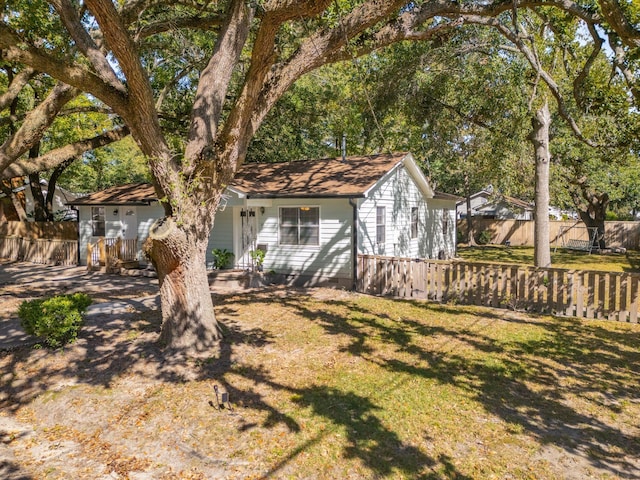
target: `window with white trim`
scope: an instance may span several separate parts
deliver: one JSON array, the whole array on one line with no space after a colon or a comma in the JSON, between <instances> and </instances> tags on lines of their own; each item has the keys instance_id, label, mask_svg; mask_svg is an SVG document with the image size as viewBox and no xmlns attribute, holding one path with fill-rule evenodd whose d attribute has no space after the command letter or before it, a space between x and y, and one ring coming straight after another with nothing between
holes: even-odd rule
<instances>
[{"instance_id":1,"label":"window with white trim","mask_svg":"<svg viewBox=\"0 0 640 480\"><path fill-rule=\"evenodd\" d=\"M411 210L411 239L416 239L418 236L418 207L412 207Z\"/></svg>"},{"instance_id":2,"label":"window with white trim","mask_svg":"<svg viewBox=\"0 0 640 480\"><path fill-rule=\"evenodd\" d=\"M376 207L376 244L384 244L386 239L386 210L384 206L380 207Z\"/></svg>"},{"instance_id":3,"label":"window with white trim","mask_svg":"<svg viewBox=\"0 0 640 480\"><path fill-rule=\"evenodd\" d=\"M281 245L308 245L315 246L319 245L319 207L312 207L303 206L299 207L280 207L279 214L279 236Z\"/></svg>"},{"instance_id":4,"label":"window with white trim","mask_svg":"<svg viewBox=\"0 0 640 480\"><path fill-rule=\"evenodd\" d=\"M97 207L91 207L91 214L92 236L105 236L105 206L99 206Z\"/></svg>"}]
</instances>

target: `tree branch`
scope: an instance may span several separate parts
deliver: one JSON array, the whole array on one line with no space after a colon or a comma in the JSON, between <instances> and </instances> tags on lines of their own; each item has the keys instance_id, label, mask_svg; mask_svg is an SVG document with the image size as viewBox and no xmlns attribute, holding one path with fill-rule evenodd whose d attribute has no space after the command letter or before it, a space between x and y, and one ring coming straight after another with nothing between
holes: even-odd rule
<instances>
[{"instance_id":1,"label":"tree branch","mask_svg":"<svg viewBox=\"0 0 640 480\"><path fill-rule=\"evenodd\" d=\"M212 57L201 74L192 111L191 122L187 145L185 151L185 158L194 164L201 160L205 160L212 156L212 149L217 137L217 128L234 67L241 53L247 39L254 12L246 6L244 0L233 0L229 7L225 25L218 36Z\"/></svg>"},{"instance_id":2,"label":"tree branch","mask_svg":"<svg viewBox=\"0 0 640 480\"><path fill-rule=\"evenodd\" d=\"M594 43L593 49L590 55L580 72L573 81L573 92L575 101L582 108L584 105L584 83L588 76L592 66L600 53L604 41L598 34L596 28L591 23L587 23L588 28Z\"/></svg>"},{"instance_id":3,"label":"tree branch","mask_svg":"<svg viewBox=\"0 0 640 480\"><path fill-rule=\"evenodd\" d=\"M51 125L64 105L79 94L79 90L62 83L58 83L45 100L27 114L24 121L18 130L5 141L0 148L0 172L5 169L18 158L39 142L47 128Z\"/></svg>"},{"instance_id":4,"label":"tree branch","mask_svg":"<svg viewBox=\"0 0 640 480\"><path fill-rule=\"evenodd\" d=\"M640 31L631 24L624 14L617 0L599 0L599 4L603 15L607 22L625 44L632 48L636 48L640 47Z\"/></svg>"},{"instance_id":5,"label":"tree branch","mask_svg":"<svg viewBox=\"0 0 640 480\"><path fill-rule=\"evenodd\" d=\"M619 42L618 36L610 35L610 44L614 51L614 56L613 60L614 68L617 68L623 76L628 87L632 94L635 101L636 107L640 107L640 86L636 76L631 70L628 65L626 53L623 47Z\"/></svg>"},{"instance_id":6,"label":"tree branch","mask_svg":"<svg viewBox=\"0 0 640 480\"><path fill-rule=\"evenodd\" d=\"M5 179L53 169L61 164L86 152L118 141L129 135L129 129L126 127L120 127L113 130L89 139L82 140L50 151L34 159L17 161L0 172L0 179Z\"/></svg>"},{"instance_id":7,"label":"tree branch","mask_svg":"<svg viewBox=\"0 0 640 480\"><path fill-rule=\"evenodd\" d=\"M121 113L134 133L137 141L141 143L144 153L152 157L166 154L168 148L160 127L155 109L152 89L147 76L141 63L136 46L129 35L123 22L111 0L86 0L86 4L100 26L105 39L127 81L129 102L130 108Z\"/></svg>"},{"instance_id":8,"label":"tree branch","mask_svg":"<svg viewBox=\"0 0 640 480\"><path fill-rule=\"evenodd\" d=\"M518 48L535 71L545 83L556 100L558 107L558 111L562 117L567 123L579 140L591 147L598 147L599 145L583 135L579 127L568 110L566 103L558 85L550 74L541 65L534 51L527 46L520 35L516 34L504 25L495 19L476 16L465 15L464 17L466 22L481 25L490 26L496 29L518 47Z\"/></svg>"},{"instance_id":9,"label":"tree branch","mask_svg":"<svg viewBox=\"0 0 640 480\"><path fill-rule=\"evenodd\" d=\"M116 74L104 54L84 28L74 6L71 4L70 0L49 0L57 11L67 30L73 39L77 47L89 61L94 68L97 74L109 85L117 90L122 90L122 85Z\"/></svg>"},{"instance_id":10,"label":"tree branch","mask_svg":"<svg viewBox=\"0 0 640 480\"><path fill-rule=\"evenodd\" d=\"M14 100L20 93L34 75L36 71L30 67L26 67L13 77L4 93L0 94L0 111L4 110L9 107Z\"/></svg>"},{"instance_id":11,"label":"tree branch","mask_svg":"<svg viewBox=\"0 0 640 480\"><path fill-rule=\"evenodd\" d=\"M0 22L0 39L1 59L18 62L40 71L45 72L51 76L67 84L92 94L111 107L121 115L127 111L126 92L120 89L116 90L112 86L107 84L98 76L92 72L75 65L68 65L58 60L50 54L35 47L23 39L9 27L5 24Z\"/></svg>"},{"instance_id":12,"label":"tree branch","mask_svg":"<svg viewBox=\"0 0 640 480\"><path fill-rule=\"evenodd\" d=\"M215 27L220 27L223 23L223 19L218 15L206 17L194 16L161 21L160 21L146 25L139 30L135 36L135 41L137 42L142 39L161 33L176 29L189 28L204 30L209 30Z\"/></svg>"}]
</instances>

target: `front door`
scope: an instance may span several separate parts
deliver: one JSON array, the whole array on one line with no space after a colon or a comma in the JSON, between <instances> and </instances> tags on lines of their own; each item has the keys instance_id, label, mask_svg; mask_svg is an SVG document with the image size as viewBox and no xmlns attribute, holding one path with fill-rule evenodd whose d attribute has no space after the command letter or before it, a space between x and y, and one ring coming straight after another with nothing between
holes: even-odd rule
<instances>
[{"instance_id":1,"label":"front door","mask_svg":"<svg viewBox=\"0 0 640 480\"><path fill-rule=\"evenodd\" d=\"M255 209L251 208L243 208L235 213L239 216L235 219L239 226L239 235L236 252L237 266L243 269L247 269L252 268L253 263L250 254L250 252L256 249L257 235L257 218Z\"/></svg>"},{"instance_id":2,"label":"front door","mask_svg":"<svg viewBox=\"0 0 640 480\"><path fill-rule=\"evenodd\" d=\"M120 213L121 231L119 236L124 239L135 239L137 236L137 207L133 206L124 206L120 208Z\"/></svg>"},{"instance_id":3,"label":"front door","mask_svg":"<svg viewBox=\"0 0 640 480\"><path fill-rule=\"evenodd\" d=\"M126 261L133 261L139 259L138 252L137 237L138 233L137 212L137 207L133 206L123 206L119 208L120 216L121 230L118 237L122 238L119 255L119 259Z\"/></svg>"}]
</instances>

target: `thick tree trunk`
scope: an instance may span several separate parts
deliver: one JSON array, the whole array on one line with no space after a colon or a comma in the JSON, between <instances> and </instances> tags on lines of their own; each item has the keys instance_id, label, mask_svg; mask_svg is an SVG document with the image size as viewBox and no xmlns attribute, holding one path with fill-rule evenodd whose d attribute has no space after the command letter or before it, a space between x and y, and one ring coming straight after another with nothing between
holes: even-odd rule
<instances>
[{"instance_id":1,"label":"thick tree trunk","mask_svg":"<svg viewBox=\"0 0 640 480\"><path fill-rule=\"evenodd\" d=\"M580 218L588 228L596 228L596 234L593 240L593 248L606 249L605 234L605 226L606 214L610 201L608 193L599 193L589 186L588 178L585 176L572 182L576 186L571 191L573 201ZM590 238L593 232L589 232Z\"/></svg>"},{"instance_id":2,"label":"thick tree trunk","mask_svg":"<svg viewBox=\"0 0 640 480\"><path fill-rule=\"evenodd\" d=\"M464 180L465 187L466 207L467 238L469 246L477 246L475 239L474 223L473 220L471 208L471 193L469 185L469 180L468 175L465 175Z\"/></svg>"},{"instance_id":3,"label":"thick tree trunk","mask_svg":"<svg viewBox=\"0 0 640 480\"><path fill-rule=\"evenodd\" d=\"M549 138L549 130L551 119L547 101L532 118L532 130L530 138L534 148L535 158L535 212L534 235L534 263L536 267L551 267L549 224L549 175L550 161Z\"/></svg>"},{"instance_id":4,"label":"thick tree trunk","mask_svg":"<svg viewBox=\"0 0 640 480\"><path fill-rule=\"evenodd\" d=\"M468 246L477 246L475 238L475 232L473 218L471 211L471 206L470 197L468 194L466 197L467 216L466 217Z\"/></svg>"},{"instance_id":5,"label":"thick tree trunk","mask_svg":"<svg viewBox=\"0 0 640 480\"><path fill-rule=\"evenodd\" d=\"M609 197L607 193L600 195L593 194L586 198L588 205L586 211L583 209L579 209L578 212L581 219L585 224L588 227L597 229L593 243L593 247L600 249L606 248L605 235L605 227L606 213L609 203ZM586 192L583 192L583 196L587 196Z\"/></svg>"},{"instance_id":6,"label":"thick tree trunk","mask_svg":"<svg viewBox=\"0 0 640 480\"><path fill-rule=\"evenodd\" d=\"M215 316L206 269L206 253L208 238L204 231L177 226L172 218L164 218L153 225L144 250L152 257L159 278L162 316L162 324L160 341L169 348L187 352L204 352L214 346L221 337L221 332Z\"/></svg>"},{"instance_id":7,"label":"thick tree trunk","mask_svg":"<svg viewBox=\"0 0 640 480\"><path fill-rule=\"evenodd\" d=\"M29 180L29 187L33 197L34 219L37 222L45 222L51 220L45 206L45 200L40 183L40 178L39 173L33 173L28 176Z\"/></svg>"}]
</instances>

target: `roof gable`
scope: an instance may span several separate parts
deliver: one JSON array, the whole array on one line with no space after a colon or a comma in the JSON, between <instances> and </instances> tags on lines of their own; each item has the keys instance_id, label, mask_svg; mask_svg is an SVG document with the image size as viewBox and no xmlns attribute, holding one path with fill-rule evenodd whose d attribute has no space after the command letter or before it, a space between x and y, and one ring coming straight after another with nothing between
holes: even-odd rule
<instances>
[{"instance_id":1,"label":"roof gable","mask_svg":"<svg viewBox=\"0 0 640 480\"><path fill-rule=\"evenodd\" d=\"M479 211L499 207L501 206L507 208L515 209L519 209L525 211L534 211L534 206L522 200L517 198L504 195L494 199L475 208Z\"/></svg>"}]
</instances>

